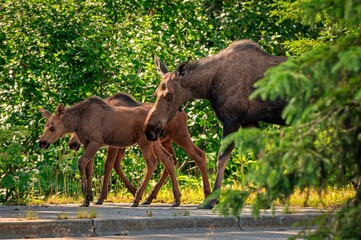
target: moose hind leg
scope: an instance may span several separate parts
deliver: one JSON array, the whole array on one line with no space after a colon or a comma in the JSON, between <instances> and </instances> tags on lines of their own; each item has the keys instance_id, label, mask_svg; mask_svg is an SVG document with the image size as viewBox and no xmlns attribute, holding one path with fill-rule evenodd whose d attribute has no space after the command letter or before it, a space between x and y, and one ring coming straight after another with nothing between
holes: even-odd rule
<instances>
[{"instance_id":1,"label":"moose hind leg","mask_svg":"<svg viewBox=\"0 0 361 240\"><path fill-rule=\"evenodd\" d=\"M142 204L143 205L150 205L152 202L156 197L159 191L163 185L165 181L169 174L168 173L165 167L164 169L159 180L153 189L148 197Z\"/></svg>"},{"instance_id":2,"label":"moose hind leg","mask_svg":"<svg viewBox=\"0 0 361 240\"><path fill-rule=\"evenodd\" d=\"M110 175L118 150L117 148L108 147L107 153L107 157L104 164L104 175L101 193L99 198L95 204L95 205L99 205L103 204L103 201L107 198L109 183Z\"/></svg>"},{"instance_id":3,"label":"moose hind leg","mask_svg":"<svg viewBox=\"0 0 361 240\"><path fill-rule=\"evenodd\" d=\"M187 131L187 136L182 136L184 137L175 139L175 142L184 149L187 154L194 160L200 171L202 176L204 192L205 197L207 197L211 193L207 170L206 163L205 153L200 149L192 142L188 133Z\"/></svg>"},{"instance_id":4,"label":"moose hind leg","mask_svg":"<svg viewBox=\"0 0 361 240\"><path fill-rule=\"evenodd\" d=\"M117 155L113 166L117 174L121 179L125 185L128 190L130 191L133 196L135 196L137 189L137 188L133 186L123 173L122 170L121 163L123 159L125 152L125 148L120 148L118 149L118 153Z\"/></svg>"}]
</instances>

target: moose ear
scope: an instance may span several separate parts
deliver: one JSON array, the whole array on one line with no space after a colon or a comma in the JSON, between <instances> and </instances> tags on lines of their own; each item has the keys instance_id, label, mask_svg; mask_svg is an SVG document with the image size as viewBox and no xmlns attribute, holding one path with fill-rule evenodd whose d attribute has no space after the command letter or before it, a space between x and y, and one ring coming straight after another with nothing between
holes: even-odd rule
<instances>
[{"instance_id":1,"label":"moose ear","mask_svg":"<svg viewBox=\"0 0 361 240\"><path fill-rule=\"evenodd\" d=\"M40 107L38 107L38 110L42 113L43 117L49 119L50 116L52 115L50 111L47 110Z\"/></svg>"},{"instance_id":2,"label":"moose ear","mask_svg":"<svg viewBox=\"0 0 361 240\"><path fill-rule=\"evenodd\" d=\"M188 70L188 62L184 62L182 63L177 67L176 72L175 70L177 76L181 76L181 77L185 76Z\"/></svg>"},{"instance_id":3,"label":"moose ear","mask_svg":"<svg viewBox=\"0 0 361 240\"><path fill-rule=\"evenodd\" d=\"M60 104L59 105L56 109L55 113L58 117L62 117L63 113L64 115L65 109L65 108L63 104L62 103Z\"/></svg>"},{"instance_id":4,"label":"moose ear","mask_svg":"<svg viewBox=\"0 0 361 240\"><path fill-rule=\"evenodd\" d=\"M156 67L157 70L160 75L163 76L169 72L167 68L163 62L161 62L155 55L154 60Z\"/></svg>"}]
</instances>

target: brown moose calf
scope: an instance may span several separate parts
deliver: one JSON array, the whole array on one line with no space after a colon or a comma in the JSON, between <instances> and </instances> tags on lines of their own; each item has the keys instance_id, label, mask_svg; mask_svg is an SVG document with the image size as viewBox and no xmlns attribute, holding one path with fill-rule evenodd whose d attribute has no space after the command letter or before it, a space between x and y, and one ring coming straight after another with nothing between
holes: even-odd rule
<instances>
[{"instance_id":1,"label":"brown moose calf","mask_svg":"<svg viewBox=\"0 0 361 240\"><path fill-rule=\"evenodd\" d=\"M205 156L204 152L197 147L192 141L189 134L187 124L187 114L183 111L178 111L174 118L169 121L165 129L164 134L160 139L161 144L167 151L173 155L174 164L177 161L172 146L173 141L183 148L188 155L193 158L200 170L202 176L205 198L210 194L210 186L207 173ZM102 204L107 197L110 174L113 167L118 175L124 183L127 189L135 196L137 190L124 175L121 168L121 162L124 156L126 148L121 147L117 148L112 147L108 147L107 157L104 166L104 179L100 196L96 203L98 205ZM135 101L130 95L120 92L112 96L105 99L104 101L108 104L114 106L139 107L141 106L149 110L153 105L153 103L142 103ZM161 187L168 176L168 171L164 169L159 180L146 200L141 204L149 205L156 197ZM80 148L81 144L79 139L75 133L73 133L69 141L69 148L77 150Z\"/></svg>"},{"instance_id":2,"label":"brown moose calf","mask_svg":"<svg viewBox=\"0 0 361 240\"><path fill-rule=\"evenodd\" d=\"M47 110L39 108L42 113L48 120L44 128L44 132L39 141L39 147L46 148L52 143L61 137L66 133L76 133L85 150L78 162L78 166L81 174L82 190L85 197L84 202L81 206L88 206L93 197L92 192L92 173L94 161L94 157L99 148L105 145L111 147L117 148L121 147L123 148L134 145L136 143L138 144L146 161L146 172L145 177L140 187L136 193L133 204L137 206L143 194L149 180L157 165L157 158L164 164L171 178L175 200L172 206L179 206L180 202L180 193L177 180L175 174L172 155L163 148L160 141L148 142L143 131L143 124L149 110L141 106L137 107L118 107L110 106L98 97L90 97L90 98L66 109L63 104L59 105L53 115Z\"/></svg>"}]
</instances>

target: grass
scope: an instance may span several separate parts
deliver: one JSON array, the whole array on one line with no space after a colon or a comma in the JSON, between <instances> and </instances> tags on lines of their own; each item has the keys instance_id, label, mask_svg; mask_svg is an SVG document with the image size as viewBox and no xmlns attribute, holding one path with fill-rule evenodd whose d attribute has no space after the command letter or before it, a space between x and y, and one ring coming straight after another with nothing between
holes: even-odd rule
<instances>
[{"instance_id":1,"label":"grass","mask_svg":"<svg viewBox=\"0 0 361 240\"><path fill-rule=\"evenodd\" d=\"M69 213L59 213L58 215L58 219L69 219L70 217L69 218Z\"/></svg>"},{"instance_id":2,"label":"grass","mask_svg":"<svg viewBox=\"0 0 361 240\"><path fill-rule=\"evenodd\" d=\"M39 217L38 212L30 210L28 210L27 209L26 214L22 213L19 213L18 217L17 215L17 221L21 221L25 219L28 220L35 220L39 219Z\"/></svg>"},{"instance_id":3,"label":"grass","mask_svg":"<svg viewBox=\"0 0 361 240\"><path fill-rule=\"evenodd\" d=\"M190 214L188 210L183 210L185 211L177 211L172 213L172 215L176 217L179 216L189 216Z\"/></svg>"},{"instance_id":4,"label":"grass","mask_svg":"<svg viewBox=\"0 0 361 240\"><path fill-rule=\"evenodd\" d=\"M329 187L320 195L318 191L314 189L311 189L307 192L298 190L291 196L289 204L290 207L304 207L327 208L333 208L339 206L355 196L355 189L350 185L342 187ZM181 193L181 204L200 204L204 199L203 189L200 184L192 184L180 183ZM43 204L67 204L71 203L76 204L81 204L84 198L80 195L71 196L69 195L65 196L62 194L57 194L44 200L43 199ZM119 191L111 191L108 195L107 202L122 203L131 203L133 200L133 196L126 190L123 189ZM153 200L153 203L164 203L171 204L174 200L170 182L168 181L161 189L156 199ZM235 183L226 185L225 188L242 189L239 183L235 182ZM251 205L253 200L250 196L246 204ZM151 185L145 194L146 197L150 193ZM276 206L282 206L282 202L276 202ZM144 196L142 200L146 200ZM39 204L39 200L37 200L37 204ZM95 196L95 201L98 196ZM32 202L29 204L35 204Z\"/></svg>"},{"instance_id":5,"label":"grass","mask_svg":"<svg viewBox=\"0 0 361 240\"><path fill-rule=\"evenodd\" d=\"M153 216L153 212L151 211L146 210L146 214L148 217L152 217Z\"/></svg>"},{"instance_id":6,"label":"grass","mask_svg":"<svg viewBox=\"0 0 361 240\"><path fill-rule=\"evenodd\" d=\"M330 187L321 193L321 198L317 190L313 189L310 189L308 199L307 196L308 193L306 191L302 192L298 189L291 197L290 202L290 206L299 207L323 207L330 208L339 207L339 206L355 196L356 192L352 186L348 186L344 187Z\"/></svg>"},{"instance_id":7,"label":"grass","mask_svg":"<svg viewBox=\"0 0 361 240\"><path fill-rule=\"evenodd\" d=\"M29 220L37 220L39 218L38 213L39 212L28 210L26 213L26 219Z\"/></svg>"},{"instance_id":8,"label":"grass","mask_svg":"<svg viewBox=\"0 0 361 240\"><path fill-rule=\"evenodd\" d=\"M355 196L355 189L351 186L337 187L329 187L324 191L320 194L316 189L310 189L309 192L297 190L290 198L290 207L304 207L327 208L334 208L339 206L347 201L351 199ZM201 188L189 189L191 188L181 189L182 196L181 199L182 204L200 204L204 199L203 189ZM152 203L166 203L171 204L173 201L173 194L170 186L162 188L159 193L156 200L155 198ZM107 201L112 202L119 202L128 203L132 202L133 198L131 194L116 194L111 193ZM232 185L232 189L242 189L238 184ZM247 204L251 206L253 198L252 197L248 200ZM282 202L278 201L275 204L278 206L282 206Z\"/></svg>"},{"instance_id":9,"label":"grass","mask_svg":"<svg viewBox=\"0 0 361 240\"><path fill-rule=\"evenodd\" d=\"M92 209L86 208L79 208L79 209L75 217L77 219L89 219L96 218L96 208L90 208ZM70 219L73 218L68 215L70 214L66 212L64 213L59 213L58 215L58 219L62 220L66 219Z\"/></svg>"},{"instance_id":10,"label":"grass","mask_svg":"<svg viewBox=\"0 0 361 240\"><path fill-rule=\"evenodd\" d=\"M78 212L77 211L77 215L76 218L79 219L89 219L96 218L96 208L92 208L89 212L89 209L87 208L80 208Z\"/></svg>"}]
</instances>

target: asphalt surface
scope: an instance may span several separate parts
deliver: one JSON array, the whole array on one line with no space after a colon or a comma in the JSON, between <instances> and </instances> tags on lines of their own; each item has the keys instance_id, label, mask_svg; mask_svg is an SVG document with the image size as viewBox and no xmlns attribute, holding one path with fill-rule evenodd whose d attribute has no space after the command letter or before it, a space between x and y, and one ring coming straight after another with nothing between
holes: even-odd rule
<instances>
[{"instance_id":1,"label":"asphalt surface","mask_svg":"<svg viewBox=\"0 0 361 240\"><path fill-rule=\"evenodd\" d=\"M216 211L197 209L197 205L182 205L173 209L169 204L155 204L133 208L129 207L129 204L121 204L105 203L104 205L81 208L77 205L72 204L60 205L32 206L0 206L0 238L4 239L19 238L43 238L88 237L94 239L101 236L108 236L108 240L113 237L117 239L142 239L137 237L147 235L149 239L159 239L163 236L170 236L176 232L181 232L190 239L196 239L204 237L209 238L213 236L223 236L221 232L228 232L228 237L238 233L244 236L248 234L252 235L255 229L269 229L269 231L278 231L280 235L287 229L293 227L295 222L302 222L310 220L320 215L323 211L318 209L308 208L292 209L292 214L283 214L280 207L273 214L271 210L263 211L257 219L252 216L251 209L247 207L243 209L242 213L236 218L229 216L220 216Z\"/></svg>"}]
</instances>

